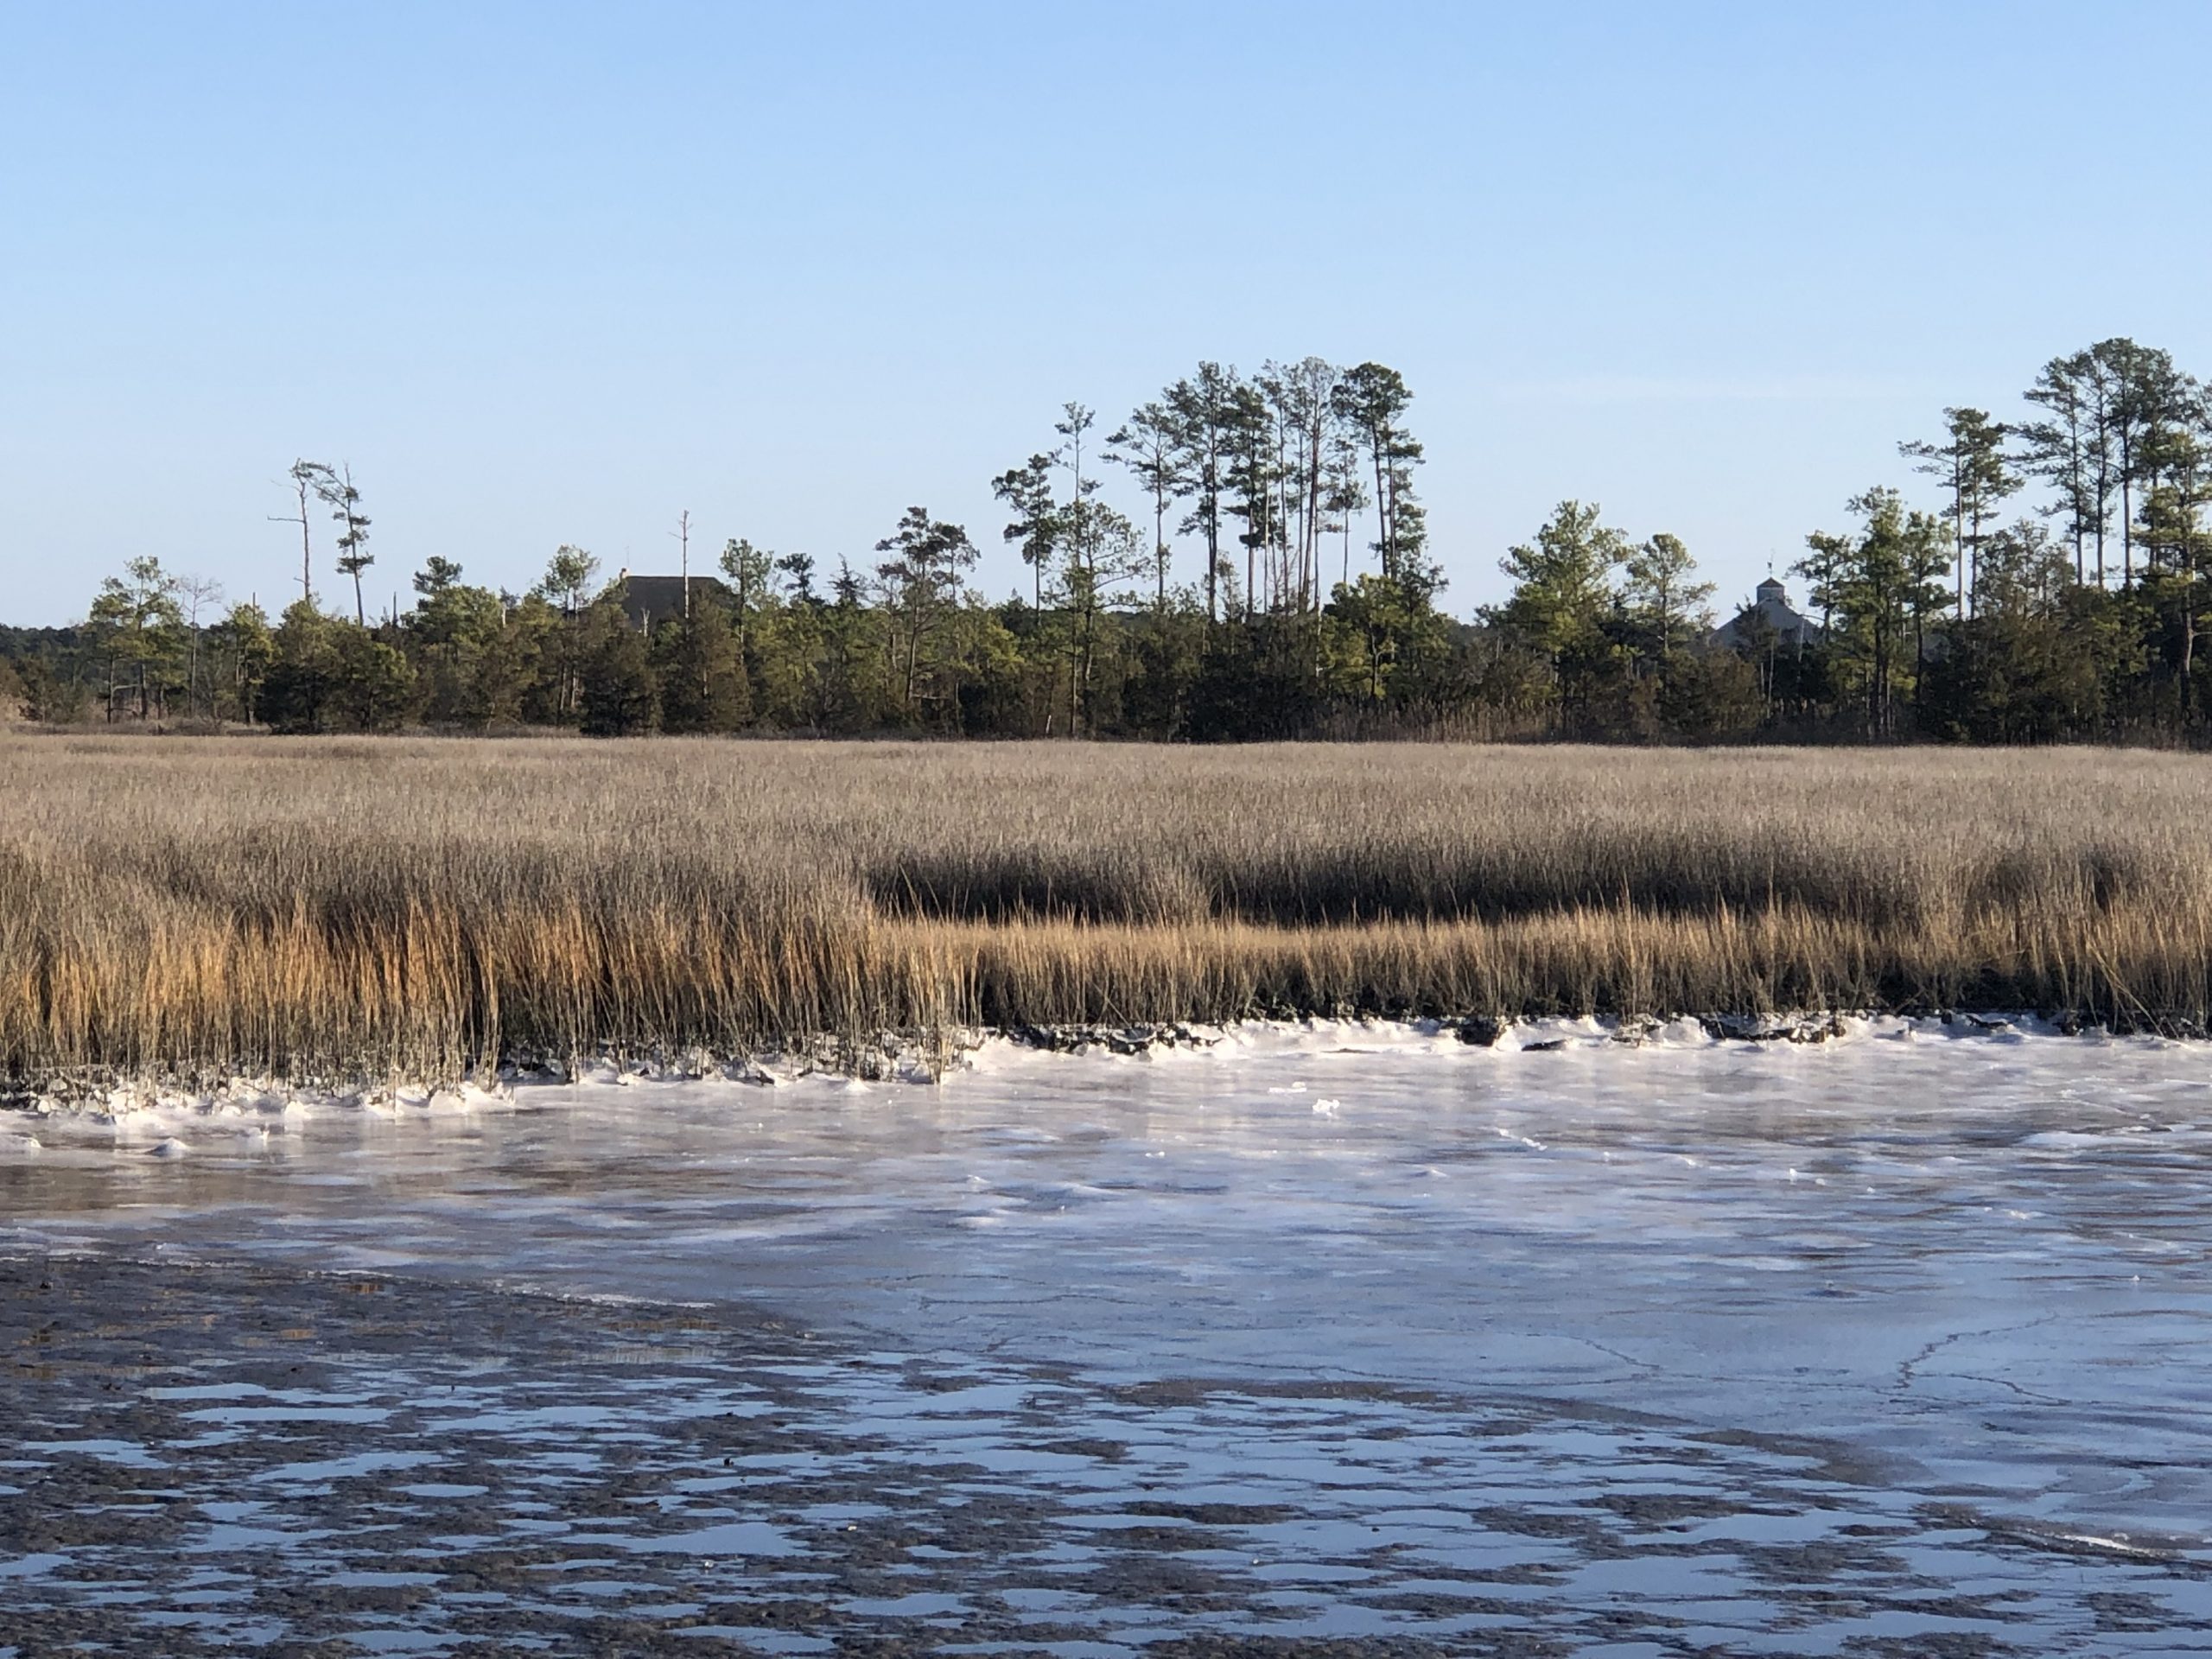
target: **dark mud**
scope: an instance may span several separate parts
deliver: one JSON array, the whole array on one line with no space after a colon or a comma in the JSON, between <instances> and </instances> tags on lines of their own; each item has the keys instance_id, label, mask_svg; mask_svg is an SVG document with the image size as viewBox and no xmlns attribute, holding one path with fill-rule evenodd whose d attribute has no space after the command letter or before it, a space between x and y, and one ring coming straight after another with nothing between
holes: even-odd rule
<instances>
[{"instance_id":1,"label":"dark mud","mask_svg":"<svg viewBox=\"0 0 2212 1659\"><path fill-rule=\"evenodd\" d=\"M1659 1420L1430 1389L1178 1379L1105 1388L1046 1366L919 1360L830 1340L744 1311L572 1301L461 1283L147 1262L102 1253L0 1261L0 1656L118 1655L968 1653L1171 1659L1333 1659L1367 1655L1653 1656L1753 1653L1954 1656L2212 1652L2212 1570L2151 1540L2101 1541L2007 1523L1957 1497L1904 1492L1839 1446L1698 1433Z\"/></svg>"}]
</instances>

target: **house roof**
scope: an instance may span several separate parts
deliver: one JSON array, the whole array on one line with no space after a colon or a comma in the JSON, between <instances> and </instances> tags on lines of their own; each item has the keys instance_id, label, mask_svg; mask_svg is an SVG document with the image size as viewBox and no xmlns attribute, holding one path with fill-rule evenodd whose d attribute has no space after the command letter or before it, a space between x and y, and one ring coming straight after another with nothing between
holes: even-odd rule
<instances>
[{"instance_id":1,"label":"house roof","mask_svg":"<svg viewBox=\"0 0 2212 1659\"><path fill-rule=\"evenodd\" d=\"M1818 623L1797 611L1789 601L1786 584L1770 575L1757 586L1752 601L1713 632L1713 638L1716 644L1735 646L1768 637L1783 645L1797 645L1816 640L1822 632Z\"/></svg>"},{"instance_id":2,"label":"house roof","mask_svg":"<svg viewBox=\"0 0 2212 1659\"><path fill-rule=\"evenodd\" d=\"M619 581L621 607L633 626L642 630L684 614L684 578L679 575L642 575L626 573ZM721 581L714 576L694 575L690 579L691 605L713 604L726 609L734 607L734 596Z\"/></svg>"}]
</instances>

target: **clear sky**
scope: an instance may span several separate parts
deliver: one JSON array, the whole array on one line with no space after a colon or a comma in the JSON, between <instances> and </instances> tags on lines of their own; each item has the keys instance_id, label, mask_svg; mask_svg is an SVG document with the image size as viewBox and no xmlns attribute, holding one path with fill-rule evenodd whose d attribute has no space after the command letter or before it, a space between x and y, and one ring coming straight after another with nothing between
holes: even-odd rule
<instances>
[{"instance_id":1,"label":"clear sky","mask_svg":"<svg viewBox=\"0 0 2212 1659\"><path fill-rule=\"evenodd\" d=\"M1624 530L1680 533L1732 600L1872 481L1914 482L1894 448L1961 402L2003 414L2049 356L2126 333L2212 372L2212 216L2205 209L2212 7L2201 4L1463 4L493 3L0 3L0 621L78 618L98 578L137 551L281 605L296 563L278 480L296 455L351 461L374 524L370 593L380 603L433 553L489 584L524 587L563 541L639 570L673 569L677 513L689 508L702 557L730 536L857 564L910 503L968 524L993 594L1017 583L987 480L1050 442L1058 405L1081 398L1110 421L1207 357L1255 369L1267 357L1384 361L1408 377L1434 537L1457 613L1501 595L1496 560L1565 496L1597 500Z\"/></svg>"}]
</instances>

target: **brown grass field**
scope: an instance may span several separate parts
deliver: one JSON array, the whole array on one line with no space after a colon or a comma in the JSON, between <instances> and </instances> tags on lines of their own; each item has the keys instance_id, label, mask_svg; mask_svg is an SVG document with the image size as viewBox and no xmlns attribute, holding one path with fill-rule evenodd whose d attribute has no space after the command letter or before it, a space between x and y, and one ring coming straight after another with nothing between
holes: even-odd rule
<instances>
[{"instance_id":1,"label":"brown grass field","mask_svg":"<svg viewBox=\"0 0 2212 1659\"><path fill-rule=\"evenodd\" d=\"M730 1055L824 1039L934 1038L972 1027L1202 1021L1308 1012L1487 1016L1955 1007L2062 1011L2122 1026L2195 1030L2212 1007L2212 760L2116 751L1656 751L1378 745L1196 749L1077 746L26 737L0 739L0 1082L16 1090L118 1077L202 1082L239 1073L303 1082L448 1079L499 1059Z\"/></svg>"}]
</instances>

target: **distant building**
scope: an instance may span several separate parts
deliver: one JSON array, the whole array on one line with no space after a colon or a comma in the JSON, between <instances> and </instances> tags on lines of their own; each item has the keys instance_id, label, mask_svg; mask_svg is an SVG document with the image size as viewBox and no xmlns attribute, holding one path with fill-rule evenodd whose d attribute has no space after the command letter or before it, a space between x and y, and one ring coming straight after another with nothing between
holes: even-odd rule
<instances>
[{"instance_id":1,"label":"distant building","mask_svg":"<svg viewBox=\"0 0 2212 1659\"><path fill-rule=\"evenodd\" d=\"M1710 639L1712 644L1731 649L1799 649L1819 641L1823 632L1820 624L1796 610L1789 600L1785 585L1778 579L1770 575L1757 587L1752 602L1713 632Z\"/></svg>"},{"instance_id":2,"label":"distant building","mask_svg":"<svg viewBox=\"0 0 2212 1659\"><path fill-rule=\"evenodd\" d=\"M624 571L617 582L622 608L633 627L647 634L661 624L684 615L684 578L679 575L639 575ZM689 580L692 607L712 604L726 610L734 609L734 594L715 576L693 575Z\"/></svg>"}]
</instances>

